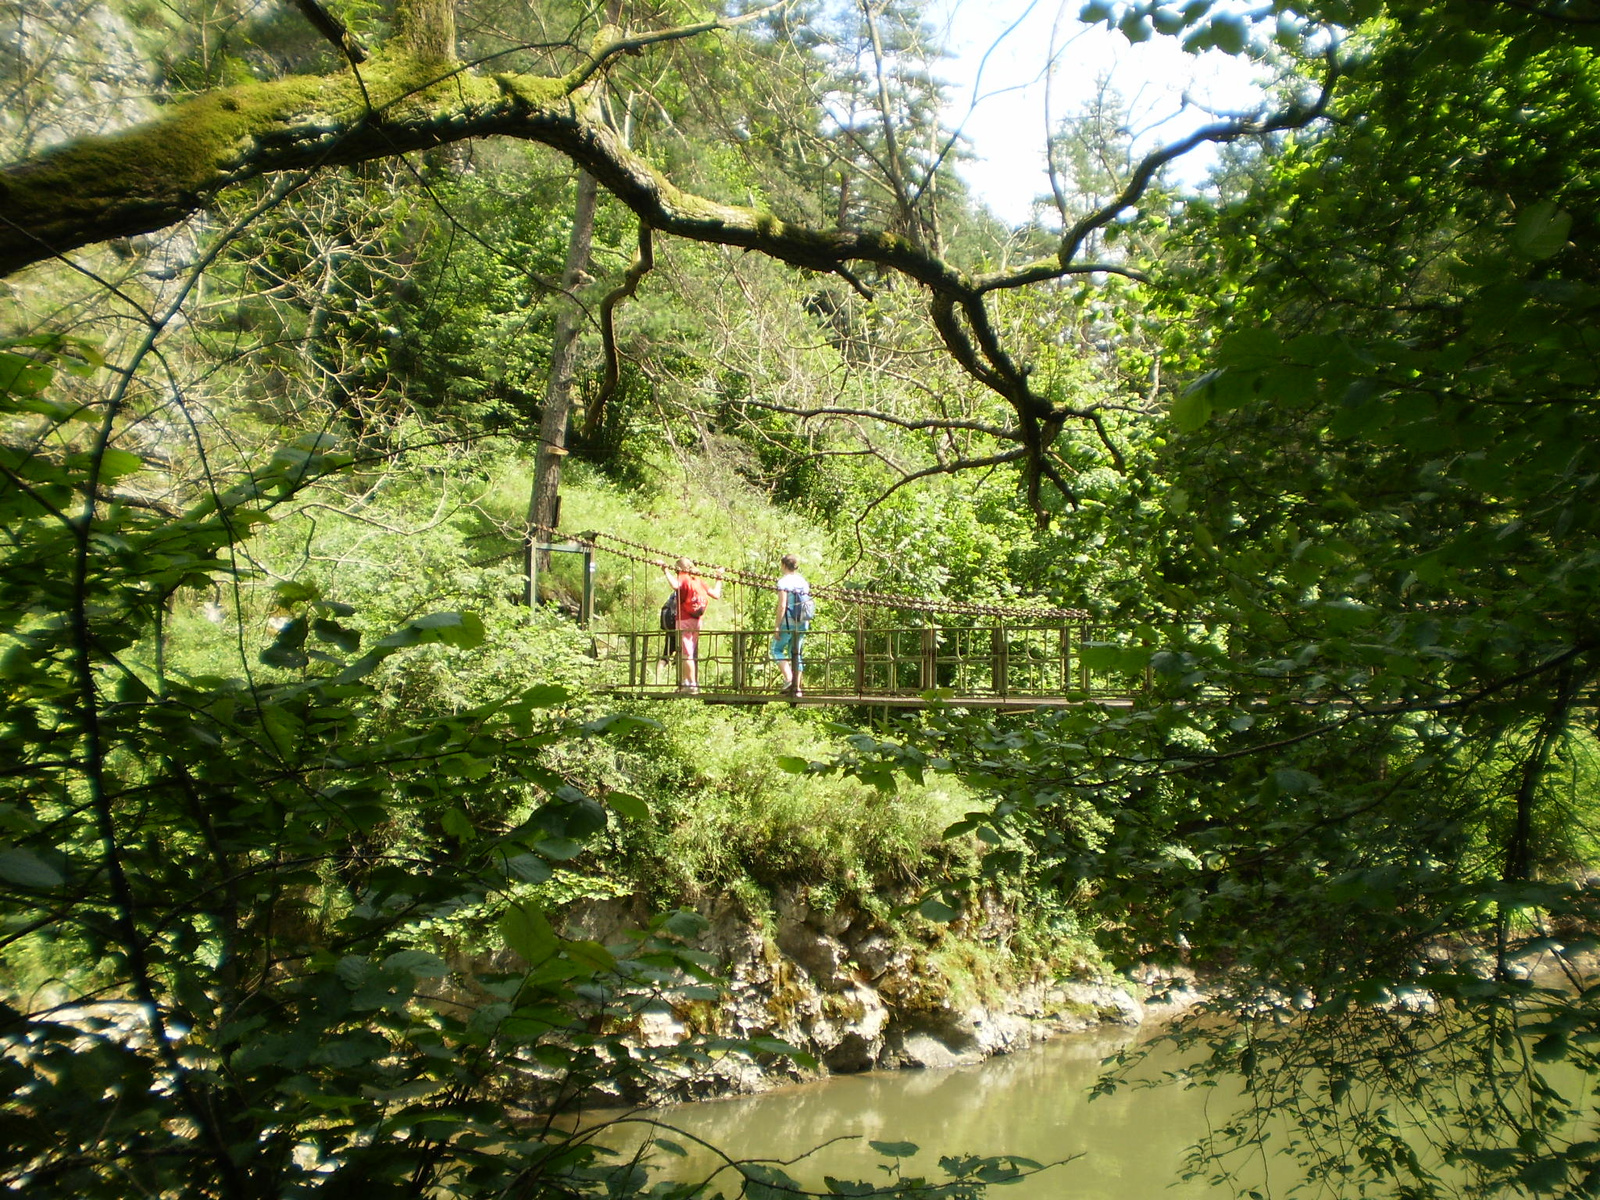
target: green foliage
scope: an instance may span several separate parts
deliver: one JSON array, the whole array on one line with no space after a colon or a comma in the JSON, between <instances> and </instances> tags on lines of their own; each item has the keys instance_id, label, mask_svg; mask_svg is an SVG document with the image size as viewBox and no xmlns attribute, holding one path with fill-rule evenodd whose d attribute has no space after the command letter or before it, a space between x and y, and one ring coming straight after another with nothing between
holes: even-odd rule
<instances>
[{"instance_id":1,"label":"green foliage","mask_svg":"<svg viewBox=\"0 0 1600 1200\"><path fill-rule=\"evenodd\" d=\"M12 534L0 565L7 716L0 745L13 767L0 784L0 1078L4 1184L42 1196L322 1194L611 1196L712 1194L713 1185L653 1183L641 1157L621 1158L547 1118L597 1095L636 1096L728 1054L795 1055L776 1039L697 1036L658 1050L629 1037L648 1014L717 1000L713 961L691 947L707 923L691 911L668 912L609 945L563 934L556 906L595 888L569 869L605 839L660 838L673 809L608 787L637 758L637 741L664 732L646 717L587 714L567 689L542 681L470 611L422 611L402 582L328 570L238 594L271 599L276 630L253 644L241 610L232 635L255 652L233 662L237 676L193 668L220 662L218 646L188 647L170 612L191 589L245 584L233 559L245 536L276 518L278 526L247 549L259 559L306 538L294 525L320 511L329 550L360 528L394 534L371 504L354 519L327 503L326 490L351 459L329 436L300 438L234 488L211 492L180 514L100 499L108 485L136 490L148 468L117 444L120 411L68 405L51 395L57 370L91 376L99 359L78 342L38 337L0 350L0 415L8 435L0 498ZM832 809L831 835L850 834L866 871L938 843L929 819L851 820L845 785L824 802L772 807L767 845L748 864L814 879L829 860L810 823ZM883 1194L973 1197L1038 1165L978 1158L942 1161L938 1178L897 1178ZM775 1164L737 1163L741 1195L789 1186ZM412 614L386 626L338 594ZM448 563L409 585L426 591L453 577ZM433 655L444 669L425 678L407 666ZM92 449L80 450L72 427L94 422Z\"/></svg>"},{"instance_id":2,"label":"green foliage","mask_svg":"<svg viewBox=\"0 0 1600 1200\"><path fill-rule=\"evenodd\" d=\"M12 533L3 562L7 774L0 800L0 945L12 970L0 1006L6 1183L38 1195L281 1195L312 1187L411 1195L419 1188L466 1196L525 1189L548 1195L635 1192L648 1186L634 1164L610 1167L588 1145L521 1126L510 1093L558 1107L591 1091L649 1077L663 1057L690 1063L738 1044L702 1044L629 1056L618 1039L647 1008L716 996L705 958L683 945L702 928L690 915L667 916L613 947L564 937L520 895L609 824L605 809L550 764L557 747L639 727L633 718L581 719L560 687L534 687L477 707L411 708L405 722L377 719L381 665L432 644L470 652L484 643L484 625L470 613L421 614L383 636L359 638L351 608L299 583L279 586L278 601L296 608L260 657L291 676L279 683L180 671L166 661L162 613L179 590L233 577L228 549L303 485L345 461L327 440L287 448L249 482L176 515L97 499L102 488L135 485L142 463L111 443L116 417L49 401L54 367L90 373L94 357L76 343L40 338L5 351L4 419L10 432L34 424L30 448L8 439L0 501ZM451 958L429 929L469 909L494 914L510 951L498 970ZM92 450L73 451L69 424L102 421Z\"/></svg>"},{"instance_id":3,"label":"green foliage","mask_svg":"<svg viewBox=\"0 0 1600 1200\"><path fill-rule=\"evenodd\" d=\"M850 577L851 585L877 591L937 598L1002 599L1012 590L1007 558L1016 541L1025 541L1031 531L1016 508L1009 480L991 489L970 489L960 482L940 481L913 492L904 490L877 507L858 526L857 536L865 552L864 561Z\"/></svg>"},{"instance_id":4,"label":"green foliage","mask_svg":"<svg viewBox=\"0 0 1600 1200\"><path fill-rule=\"evenodd\" d=\"M1302 998L1314 1015L1309 1042L1266 1028L1254 1058L1276 1087L1307 1064L1368 1090L1360 1134L1376 1175L1398 1172L1421 1195L1444 1186L1404 1155L1387 1120L1404 1105L1428 1112L1451 1159L1479 1188L1585 1186L1593 1153L1567 1126L1561 1085L1522 1039L1532 1030L1593 1020L1587 992L1545 986L1542 972L1581 963L1596 921L1586 830L1592 797L1576 698L1594 687L1594 460L1586 434L1594 399L1590 339L1596 283L1590 256L1569 245L1569 212L1589 212L1595 67L1592 52L1443 27L1417 19L1377 33L1343 103L1352 120L1289 149L1265 184L1228 209L1239 236L1216 239L1241 287L1214 322L1223 333L1208 374L1174 411L1176 461L1192 506L1194 578L1229 582L1184 593L1227 613L1226 652L1175 644L1168 677L1181 688L1261 696L1207 733L1219 760L1271 744L1273 768L1256 793L1270 813L1240 812L1236 823L1271 835L1273 849L1187 844L1203 893L1187 892L1198 928L1215 921L1219 903L1283 931L1230 949L1252 983ZM1368 1023L1398 1047L1390 1069L1351 1051L1350 1031ZM1332 1124L1316 1124L1307 1165L1327 1171ZM1544 1051L1590 1075L1587 1051L1555 1040ZM1419 995L1438 1015L1407 1015L1404 995ZM1357 213L1352 176L1379 200ZM1426 1061L1451 1084L1425 1081ZM1208 821L1232 810L1207 802ZM1493 1095L1511 1111L1492 1118Z\"/></svg>"},{"instance_id":5,"label":"green foliage","mask_svg":"<svg viewBox=\"0 0 1600 1200\"><path fill-rule=\"evenodd\" d=\"M951 829L992 846L975 877L1021 868L1084 906L1110 958L1205 971L1219 991L1176 1036L1198 1056L1197 1080L1241 1073L1251 1106L1200 1148L1194 1170L1228 1183L1230 1154L1259 1150L1260 1111L1291 1113L1289 1149L1311 1182L1345 1194L1379 1190L1413 1196L1591 1191L1598 1163L1586 1127L1598 1065L1580 1031L1595 1023L1592 958L1600 917L1594 874L1592 696L1597 683L1594 401L1595 268L1582 229L1593 205L1596 61L1583 38L1468 31L1446 5L1416 6L1367 33L1327 128L1268 148L1179 226L1199 247L1189 269L1168 277L1168 368L1183 362L1192 381L1138 465L1143 476L1097 518L1127 548L1153 533L1130 573L1164 616L1148 624L1158 702L1128 713L1056 712L1008 723L950 714L838 765L857 774L950 772L988 800ZM952 908L960 888L943 888L933 903Z\"/></svg>"},{"instance_id":6,"label":"green foliage","mask_svg":"<svg viewBox=\"0 0 1600 1200\"><path fill-rule=\"evenodd\" d=\"M697 1183L681 1185L683 1195L708 1195L713 1187L728 1186L738 1189L731 1194L763 1200L777 1200L792 1196L846 1196L903 1198L931 1197L952 1200L973 1200L986 1194L989 1185L1016 1183L1059 1164L1044 1164L1019 1156L941 1155L937 1162L938 1174L911 1174L907 1162L922 1152L915 1143L868 1140L869 1148L887 1160L877 1168L887 1177L876 1181L841 1179L824 1175L822 1192L806 1189L786 1168L792 1168L795 1160L724 1159L723 1163ZM651 1147L681 1157L689 1153L674 1137L699 1141L664 1120L633 1116L615 1122L612 1128L628 1135L643 1127Z\"/></svg>"},{"instance_id":7,"label":"green foliage","mask_svg":"<svg viewBox=\"0 0 1600 1200\"><path fill-rule=\"evenodd\" d=\"M651 819L625 830L617 865L659 904L693 903L722 894L739 895L754 915L764 915L778 890L807 891L819 907L862 907L886 916L894 894L962 852L942 846L940 832L964 803L957 790L911 786L886 793L858 782L793 774L781 761L793 751L821 756L843 730L818 726L773 705L754 717L709 706L661 705L646 709L657 720L621 742L609 782L647 799Z\"/></svg>"},{"instance_id":8,"label":"green foliage","mask_svg":"<svg viewBox=\"0 0 1600 1200\"><path fill-rule=\"evenodd\" d=\"M403 443L534 427L548 361L547 295L564 253L567 174L518 149L319 177L224 245L158 386L137 368L169 320L133 267L119 296L146 338L109 406L85 404L95 356L60 338L12 344L1 357L6 721L0 728L0 942L17 983L0 1011L10 1182L44 1194L275 1194L310 1189L623 1195L652 1185L579 1142L514 1123L506 1100L556 1104L601 1087L627 1092L662 1064L619 1040L641 1011L715 996L683 914L612 947L562 936L557 905L645 882L669 902L733 890L753 912L779 887L879 911L912 895L919 920L956 923L1007 886L1094 936L1112 961L1202 967L1218 981L1216 1001L1180 1034L1207 1055L1198 1078L1239 1071L1254 1102L1291 1112L1307 1178L1338 1192L1442 1193L1418 1118L1471 1191L1594 1192L1600 1157L1573 1122L1596 1073L1593 697L1600 570L1595 424L1600 67L1582 14L1448 0L1287 2L1256 10L1145 1L1084 9L1134 41L1170 35L1190 49L1305 51L1337 29L1340 77L1326 126L1232 150L1215 195L1176 210L1164 195L1093 249L1161 282L1136 306L1124 288L1003 289L987 311L1038 395L1103 419L1049 444L1064 496L1051 531L1032 528L1010 480L901 488L908 476L990 461L1014 412L948 364L911 288L850 289L674 247L624 314L624 384L584 451L645 498L578 470L563 520L764 574L791 549L821 578L988 600L1026 591L1138 620L1082 656L1090 670L1152 672L1149 704L996 718L940 710L896 735L844 732L843 749L788 712L741 722L697 706L600 720L581 703L590 667L555 615L510 612L527 479L508 454L441 448L409 471L374 464ZM965 197L942 174L936 58L916 7L812 21L802 34L774 13L754 36L675 43L669 71L617 62L594 100L676 177L716 196L940 245ZM222 5L176 9L168 82L197 88L314 48ZM543 8L503 37L491 5L470 36L536 66L589 17ZM602 585L602 611L641 625L659 599L653 567ZM238 480L188 467L171 431L188 421ZM632 220L601 210L599 275L632 251ZM994 263L1010 252L981 221L963 220L959 261ZM947 1160L947 1190L1014 1177L1019 1164ZM1215 1173L1258 1126L1225 1121L1197 1170ZM741 1164L737 1187L760 1196L791 1186L775 1164ZM719 1051L783 1052L767 1041L664 1052L691 1069ZM1081 187L1111 192L1081 137L1069 165ZM181 397L196 379L227 420L199 420ZM242 444L283 424L287 444L265 457ZM1174 375L1184 380L1164 422L1151 410ZM375 10L342 6L364 33L383 33ZM184 422L137 404L175 393ZM834 554L812 515L853 544Z\"/></svg>"},{"instance_id":9,"label":"green foliage","mask_svg":"<svg viewBox=\"0 0 1600 1200\"><path fill-rule=\"evenodd\" d=\"M403 217L419 247L419 262L396 295L374 317L391 325L386 363L414 401L461 428L531 432L544 399L554 315L548 301L551 279L559 279L570 233L571 190L567 172L537 155L502 153L488 178L477 173L436 181L424 203Z\"/></svg>"}]
</instances>

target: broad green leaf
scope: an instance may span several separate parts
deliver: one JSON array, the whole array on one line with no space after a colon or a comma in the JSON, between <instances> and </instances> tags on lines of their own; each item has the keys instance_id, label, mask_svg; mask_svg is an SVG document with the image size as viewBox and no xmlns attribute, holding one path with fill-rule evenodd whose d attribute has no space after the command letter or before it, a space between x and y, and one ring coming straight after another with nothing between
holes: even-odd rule
<instances>
[{"instance_id":1,"label":"broad green leaf","mask_svg":"<svg viewBox=\"0 0 1600 1200\"><path fill-rule=\"evenodd\" d=\"M614 713L586 722L580 727L585 734L619 734L641 729L660 729L660 723L650 718L621 713Z\"/></svg>"},{"instance_id":2,"label":"broad green leaf","mask_svg":"<svg viewBox=\"0 0 1600 1200\"><path fill-rule=\"evenodd\" d=\"M452 806L444 811L441 818L441 826L446 834L464 842L476 837L476 830L470 819L459 808Z\"/></svg>"},{"instance_id":3,"label":"broad green leaf","mask_svg":"<svg viewBox=\"0 0 1600 1200\"><path fill-rule=\"evenodd\" d=\"M1151 13L1152 24L1157 33L1168 36L1178 33L1186 24L1181 12L1172 9L1158 8Z\"/></svg>"},{"instance_id":4,"label":"broad green leaf","mask_svg":"<svg viewBox=\"0 0 1600 1200\"><path fill-rule=\"evenodd\" d=\"M339 1070L346 1070L367 1065L383 1057L390 1050L390 1046L383 1038L363 1031L322 1042L309 1056L309 1063Z\"/></svg>"},{"instance_id":5,"label":"broad green leaf","mask_svg":"<svg viewBox=\"0 0 1600 1200\"><path fill-rule=\"evenodd\" d=\"M1193 432L1203 427L1210 418L1213 410L1210 388L1212 380L1208 378L1180 392L1174 399L1171 406L1171 414L1174 425L1182 432Z\"/></svg>"},{"instance_id":6,"label":"broad green leaf","mask_svg":"<svg viewBox=\"0 0 1600 1200\"><path fill-rule=\"evenodd\" d=\"M618 965L616 958L608 949L596 941L588 940L576 940L566 943L566 952L575 961L596 971L607 972L615 971Z\"/></svg>"},{"instance_id":7,"label":"broad green leaf","mask_svg":"<svg viewBox=\"0 0 1600 1200\"><path fill-rule=\"evenodd\" d=\"M320 617L311 622L311 630L320 640L332 644L345 653L354 653L359 650L362 636L359 631L347 629L333 619Z\"/></svg>"},{"instance_id":8,"label":"broad green leaf","mask_svg":"<svg viewBox=\"0 0 1600 1200\"><path fill-rule=\"evenodd\" d=\"M469 612L446 612L427 615L412 623L419 630L437 632L439 640L460 648L474 648L482 644L485 636L485 630L481 620L476 614Z\"/></svg>"},{"instance_id":9,"label":"broad green leaf","mask_svg":"<svg viewBox=\"0 0 1600 1200\"><path fill-rule=\"evenodd\" d=\"M746 1039L746 1044L750 1049L763 1053L781 1055L799 1060L807 1057L804 1053L787 1041L766 1035L756 1035Z\"/></svg>"},{"instance_id":10,"label":"broad green leaf","mask_svg":"<svg viewBox=\"0 0 1600 1200\"><path fill-rule=\"evenodd\" d=\"M1130 43L1138 44L1150 39L1151 31L1140 7L1129 7L1117 22L1117 28Z\"/></svg>"},{"instance_id":11,"label":"broad green leaf","mask_svg":"<svg viewBox=\"0 0 1600 1200\"><path fill-rule=\"evenodd\" d=\"M396 952L383 960L382 967L386 970L402 970L421 978L440 978L449 974L450 968L441 958L430 952L414 949Z\"/></svg>"},{"instance_id":12,"label":"broad green leaf","mask_svg":"<svg viewBox=\"0 0 1600 1200\"><path fill-rule=\"evenodd\" d=\"M143 461L137 454L111 446L101 453L98 466L101 480L107 482L136 473L143 467ZM95 454L86 451L67 455L64 460L67 467L73 470L86 472L96 467Z\"/></svg>"},{"instance_id":13,"label":"broad green leaf","mask_svg":"<svg viewBox=\"0 0 1600 1200\"><path fill-rule=\"evenodd\" d=\"M707 919L698 913L685 909L677 909L663 921L663 928L675 936L686 939L692 939L704 933L709 926Z\"/></svg>"},{"instance_id":14,"label":"broad green leaf","mask_svg":"<svg viewBox=\"0 0 1600 1200\"><path fill-rule=\"evenodd\" d=\"M917 910L921 915L929 920L939 923L949 923L956 920L960 915L959 911L937 897L927 897L917 905Z\"/></svg>"},{"instance_id":15,"label":"broad green leaf","mask_svg":"<svg viewBox=\"0 0 1600 1200\"><path fill-rule=\"evenodd\" d=\"M1223 341L1217 353L1218 361L1225 364L1241 366L1254 369L1280 361L1284 355L1283 338L1273 329L1261 326L1253 326L1233 332Z\"/></svg>"},{"instance_id":16,"label":"broad green leaf","mask_svg":"<svg viewBox=\"0 0 1600 1200\"><path fill-rule=\"evenodd\" d=\"M539 854L552 861L563 862L576 858L585 849L582 843L569 838L557 836L551 836L540 840L536 847Z\"/></svg>"},{"instance_id":17,"label":"broad green leaf","mask_svg":"<svg viewBox=\"0 0 1600 1200\"><path fill-rule=\"evenodd\" d=\"M0 880L31 889L46 889L60 886L65 880L58 870L31 852L20 848L0 848Z\"/></svg>"},{"instance_id":18,"label":"broad green leaf","mask_svg":"<svg viewBox=\"0 0 1600 1200\"><path fill-rule=\"evenodd\" d=\"M562 786L557 793L559 798L542 805L530 818L530 824L556 837L580 841L606 828L608 821L606 811L597 801L568 786Z\"/></svg>"},{"instance_id":19,"label":"broad green leaf","mask_svg":"<svg viewBox=\"0 0 1600 1200\"><path fill-rule=\"evenodd\" d=\"M572 697L569 689L556 685L536 685L523 691L520 697L523 702L533 707L550 707L564 703Z\"/></svg>"},{"instance_id":20,"label":"broad green leaf","mask_svg":"<svg viewBox=\"0 0 1600 1200\"><path fill-rule=\"evenodd\" d=\"M320 587L313 582L298 580L285 580L276 584L273 589L274 602L281 607L287 609L320 599L322 593Z\"/></svg>"},{"instance_id":21,"label":"broad green leaf","mask_svg":"<svg viewBox=\"0 0 1600 1200\"><path fill-rule=\"evenodd\" d=\"M1021 1171L1013 1164L990 1161L980 1165L975 1172L977 1178L985 1183L994 1184L1002 1184L1017 1181L1021 1176Z\"/></svg>"},{"instance_id":22,"label":"broad green leaf","mask_svg":"<svg viewBox=\"0 0 1600 1200\"><path fill-rule=\"evenodd\" d=\"M1082 645L1079 651L1080 661L1092 671L1130 673L1142 671L1150 661L1152 652L1147 647L1125 646L1109 643L1088 642Z\"/></svg>"},{"instance_id":23,"label":"broad green leaf","mask_svg":"<svg viewBox=\"0 0 1600 1200\"><path fill-rule=\"evenodd\" d=\"M500 918L499 927L506 944L533 967L546 961L556 952L558 940L545 915L542 911L520 902L509 905Z\"/></svg>"},{"instance_id":24,"label":"broad green leaf","mask_svg":"<svg viewBox=\"0 0 1600 1200\"><path fill-rule=\"evenodd\" d=\"M605 794L605 802L609 808L630 821L643 821L649 818L649 807L644 801L637 797L624 792L613 791Z\"/></svg>"},{"instance_id":25,"label":"broad green leaf","mask_svg":"<svg viewBox=\"0 0 1600 1200\"><path fill-rule=\"evenodd\" d=\"M773 1165L748 1162L738 1162L733 1164L743 1177L742 1196L750 1200L790 1200L802 1192L800 1185L781 1169Z\"/></svg>"},{"instance_id":26,"label":"broad green leaf","mask_svg":"<svg viewBox=\"0 0 1600 1200\"><path fill-rule=\"evenodd\" d=\"M416 619L374 644L380 648L395 649L436 642L467 649L474 648L482 644L485 634L481 619L471 612L440 612Z\"/></svg>"},{"instance_id":27,"label":"broad green leaf","mask_svg":"<svg viewBox=\"0 0 1600 1200\"><path fill-rule=\"evenodd\" d=\"M893 1142L873 1140L869 1140L868 1145L876 1152L885 1156L896 1159L913 1157L919 1153L920 1145L906 1141L899 1141Z\"/></svg>"},{"instance_id":28,"label":"broad green leaf","mask_svg":"<svg viewBox=\"0 0 1600 1200\"><path fill-rule=\"evenodd\" d=\"M303 649L308 630L308 622L302 617L297 617L284 625L279 631L274 643L260 652L260 661L266 665L287 669L296 669L306 666L309 660Z\"/></svg>"},{"instance_id":29,"label":"broad green leaf","mask_svg":"<svg viewBox=\"0 0 1600 1200\"><path fill-rule=\"evenodd\" d=\"M1573 217L1550 200L1542 200L1529 205L1518 214L1512 237L1513 243L1520 252L1533 259L1544 259L1554 256L1566 245L1573 223Z\"/></svg>"},{"instance_id":30,"label":"broad green leaf","mask_svg":"<svg viewBox=\"0 0 1600 1200\"><path fill-rule=\"evenodd\" d=\"M370 960L358 955L349 955L339 960L335 968L335 974L348 988L355 989L365 985L370 979L376 968Z\"/></svg>"},{"instance_id":31,"label":"broad green leaf","mask_svg":"<svg viewBox=\"0 0 1600 1200\"><path fill-rule=\"evenodd\" d=\"M1320 782L1316 776L1302 770L1291 768L1280 768L1272 771L1272 779L1279 791L1290 796L1308 794L1318 789Z\"/></svg>"},{"instance_id":32,"label":"broad green leaf","mask_svg":"<svg viewBox=\"0 0 1600 1200\"><path fill-rule=\"evenodd\" d=\"M100 463L100 478L104 481L112 481L138 473L143 467L143 459L138 455L123 449L112 447L103 452Z\"/></svg>"},{"instance_id":33,"label":"broad green leaf","mask_svg":"<svg viewBox=\"0 0 1600 1200\"><path fill-rule=\"evenodd\" d=\"M1209 24L1210 43L1225 54L1234 55L1242 54L1246 48L1248 37L1247 27L1243 18L1230 14L1216 14L1211 17Z\"/></svg>"},{"instance_id":34,"label":"broad green leaf","mask_svg":"<svg viewBox=\"0 0 1600 1200\"><path fill-rule=\"evenodd\" d=\"M518 854L506 860L506 868L518 878L528 882L539 883L548 880L553 875L548 859L532 854Z\"/></svg>"},{"instance_id":35,"label":"broad green leaf","mask_svg":"<svg viewBox=\"0 0 1600 1200\"><path fill-rule=\"evenodd\" d=\"M9 351L0 352L0 393L28 395L38 393L48 386L54 377L53 368L30 357Z\"/></svg>"},{"instance_id":36,"label":"broad green leaf","mask_svg":"<svg viewBox=\"0 0 1600 1200\"><path fill-rule=\"evenodd\" d=\"M864 1197L881 1195L882 1191L873 1183L856 1180L841 1180L829 1175L824 1175L824 1184L831 1195Z\"/></svg>"}]
</instances>

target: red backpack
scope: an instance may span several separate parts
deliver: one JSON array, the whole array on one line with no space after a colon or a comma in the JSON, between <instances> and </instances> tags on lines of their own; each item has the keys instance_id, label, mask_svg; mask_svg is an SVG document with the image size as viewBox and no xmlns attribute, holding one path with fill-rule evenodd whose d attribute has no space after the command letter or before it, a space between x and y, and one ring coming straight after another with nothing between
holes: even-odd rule
<instances>
[{"instance_id":1,"label":"red backpack","mask_svg":"<svg viewBox=\"0 0 1600 1200\"><path fill-rule=\"evenodd\" d=\"M678 591L680 616L691 618L699 618L705 612L707 605L707 592L704 584L698 577L688 576L681 579Z\"/></svg>"}]
</instances>

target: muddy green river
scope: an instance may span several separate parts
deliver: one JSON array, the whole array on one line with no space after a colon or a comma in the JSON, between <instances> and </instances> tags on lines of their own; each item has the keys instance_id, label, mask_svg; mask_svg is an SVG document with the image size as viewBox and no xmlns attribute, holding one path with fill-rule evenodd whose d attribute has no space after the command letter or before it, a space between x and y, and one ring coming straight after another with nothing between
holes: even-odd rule
<instances>
[{"instance_id":1,"label":"muddy green river","mask_svg":"<svg viewBox=\"0 0 1600 1200\"><path fill-rule=\"evenodd\" d=\"M922 1152L906 1161L907 1173L938 1177L937 1159L946 1153L1015 1154L1046 1163L1081 1156L1032 1178L990 1190L996 1200L1026 1200L1070 1196L1073 1200L1212 1199L1233 1193L1181 1178L1185 1149L1214 1121L1225 1119L1235 1097L1215 1089L1129 1088L1091 1099L1088 1090L1101 1071L1101 1060L1129 1041L1125 1034L1065 1037L1036 1048L969 1067L842 1076L755 1096L658 1109L642 1115L749 1158L792 1159L813 1147L823 1147L785 1169L799 1182L822 1192L822 1177L886 1181L868 1141L916 1143ZM686 1159L656 1153L672 1179L699 1181L715 1171L720 1159L667 1129L656 1131L691 1151ZM728 1170L716 1179L728 1195L738 1192L738 1175ZM638 1142L639 1130L631 1137L607 1137L619 1149Z\"/></svg>"}]
</instances>

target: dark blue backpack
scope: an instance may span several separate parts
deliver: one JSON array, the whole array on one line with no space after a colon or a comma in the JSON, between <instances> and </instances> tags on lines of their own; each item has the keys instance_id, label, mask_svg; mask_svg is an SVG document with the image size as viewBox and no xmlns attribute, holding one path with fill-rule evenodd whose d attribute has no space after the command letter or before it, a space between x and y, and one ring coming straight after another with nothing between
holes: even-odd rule
<instances>
[{"instance_id":1,"label":"dark blue backpack","mask_svg":"<svg viewBox=\"0 0 1600 1200\"><path fill-rule=\"evenodd\" d=\"M788 593L786 616L789 624L795 626L809 626L815 615L815 603L808 589L804 591L792 591Z\"/></svg>"}]
</instances>

